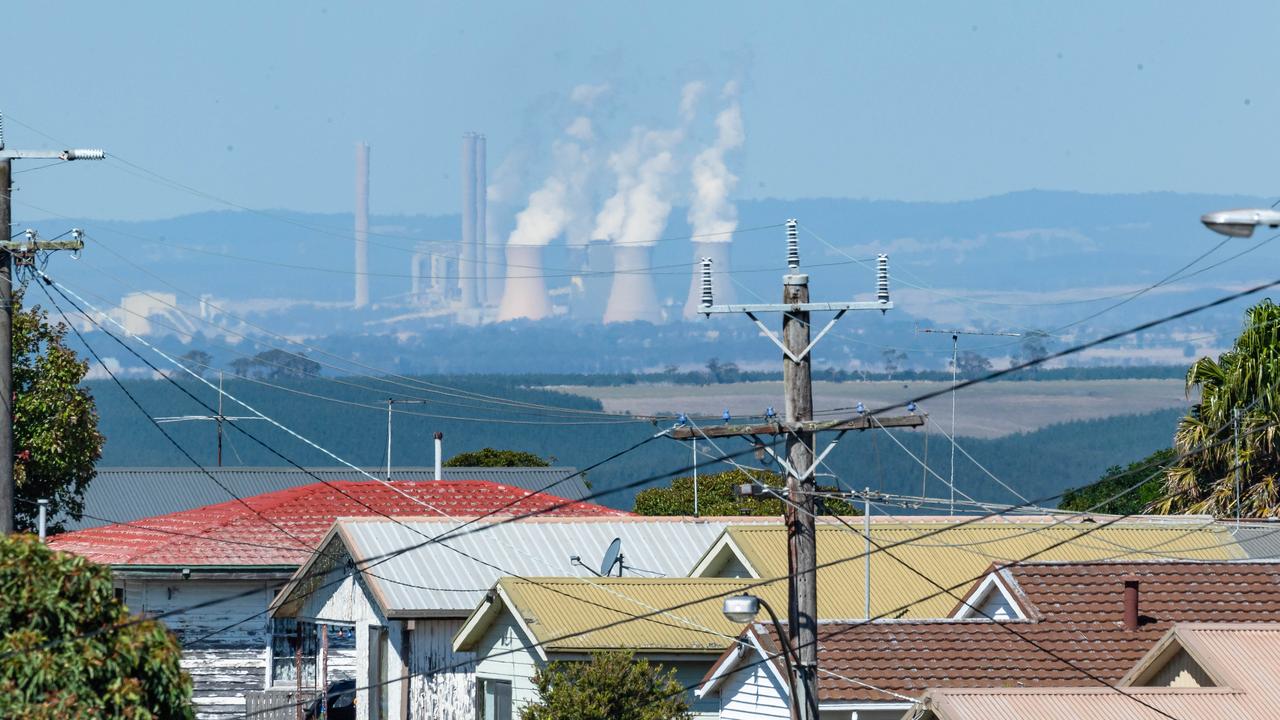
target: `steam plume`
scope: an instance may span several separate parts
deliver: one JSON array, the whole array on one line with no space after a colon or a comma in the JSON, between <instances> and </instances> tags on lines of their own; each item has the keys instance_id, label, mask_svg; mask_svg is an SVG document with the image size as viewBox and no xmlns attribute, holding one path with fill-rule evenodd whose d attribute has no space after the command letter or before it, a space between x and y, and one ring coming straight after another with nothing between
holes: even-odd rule
<instances>
[{"instance_id":1,"label":"steam plume","mask_svg":"<svg viewBox=\"0 0 1280 720\"><path fill-rule=\"evenodd\" d=\"M694 192L687 218L694 234L700 242L729 242L737 225L736 206L728 200L739 179L727 167L725 157L728 152L741 148L745 141L745 136L740 105L736 96L736 86L731 83L725 87L724 95L730 103L716 117L717 136L715 142L696 156L692 164L692 179Z\"/></svg>"}]
</instances>

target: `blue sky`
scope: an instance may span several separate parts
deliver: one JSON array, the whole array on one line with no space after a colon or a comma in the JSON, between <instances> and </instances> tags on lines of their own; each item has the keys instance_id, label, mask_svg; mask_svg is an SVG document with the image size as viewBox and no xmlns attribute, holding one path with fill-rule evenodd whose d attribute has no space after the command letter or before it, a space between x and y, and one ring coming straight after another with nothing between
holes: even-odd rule
<instances>
[{"instance_id":1,"label":"blue sky","mask_svg":"<svg viewBox=\"0 0 1280 720\"><path fill-rule=\"evenodd\" d=\"M1280 24L1280 4L1176 2L763 3L737 2L565 3L248 3L10 3L5 8L8 48L0 110L59 140L46 139L11 120L5 127L9 148L52 148L62 142L99 147L154 172L247 207L349 212L353 142L372 143L374 213L444 213L456 209L459 136L471 128L488 134L491 180L500 172L526 195L542 177L553 141L575 113L568 96L579 84L607 84L611 90L594 112L604 153L634 126L663 127L675 124L681 87L691 81L740 83L747 143L730 161L740 178L738 198L835 196L949 201L1037 187L1102 193L1164 190L1272 196L1280 192L1278 47L1267 32ZM146 179L126 164L111 162L51 168L18 175L15 219L61 214L107 218L153 218L226 206ZM690 130L692 151L710 133L716 99L710 92Z\"/></svg>"}]
</instances>

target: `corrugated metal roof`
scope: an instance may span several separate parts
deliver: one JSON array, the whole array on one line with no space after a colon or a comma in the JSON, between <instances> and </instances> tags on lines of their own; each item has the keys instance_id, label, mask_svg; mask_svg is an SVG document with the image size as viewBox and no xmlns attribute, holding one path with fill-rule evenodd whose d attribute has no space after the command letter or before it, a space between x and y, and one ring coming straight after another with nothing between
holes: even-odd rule
<instances>
[{"instance_id":1,"label":"corrugated metal roof","mask_svg":"<svg viewBox=\"0 0 1280 720\"><path fill-rule=\"evenodd\" d=\"M487 482L473 481L406 482L334 482L307 485L141 520L59 534L49 539L52 548L82 555L96 562L118 566L296 566L304 562L339 517L441 514L450 517L475 517L491 513L507 516L541 511L559 516L629 516L625 512L590 503L570 502L549 494L528 493L525 489Z\"/></svg>"},{"instance_id":2,"label":"corrugated metal roof","mask_svg":"<svg viewBox=\"0 0 1280 720\"><path fill-rule=\"evenodd\" d=\"M503 575L540 576L591 576L587 568L597 571L606 549L614 538L622 539L621 550L628 577L686 576L703 551L727 526L726 519L652 518L528 518L517 523L493 524L485 530L417 548L379 564L366 579L373 586L384 611L399 615L422 611L429 613L454 612L465 617L481 600L489 588ZM363 558L380 557L447 532L458 524L431 519L398 519L400 523L370 518L338 521L338 536L358 563ZM571 555L578 555L586 568L569 562Z\"/></svg>"},{"instance_id":3,"label":"corrugated metal roof","mask_svg":"<svg viewBox=\"0 0 1280 720\"><path fill-rule=\"evenodd\" d=\"M503 578L498 586L514 606L507 609L518 614L539 643L548 651L579 651L621 649L637 651L664 651L718 654L733 642L741 626L728 620L722 612L723 597L741 592L744 581L728 579L674 579L598 578L589 580L570 578L539 578L531 580ZM679 610L635 620L636 615L652 614L653 610L674 607Z\"/></svg>"},{"instance_id":4,"label":"corrugated metal roof","mask_svg":"<svg viewBox=\"0 0 1280 720\"><path fill-rule=\"evenodd\" d=\"M79 521L65 519L62 524L69 530L97 527L115 522L124 522L196 508L230 500L228 493L201 470L193 467L161 468L100 468L84 495L84 512L88 515ZM221 467L206 470L241 498L307 485L319 481L369 481L366 477L346 467L309 468L305 471L288 467ZM558 482L549 493L576 501L590 494L583 479L573 467L518 467L514 468L443 468L443 480L481 480L535 491ZM429 481L434 479L434 468L424 467L393 468L392 481ZM364 468L367 473L385 479L385 468Z\"/></svg>"},{"instance_id":5,"label":"corrugated metal roof","mask_svg":"<svg viewBox=\"0 0 1280 720\"><path fill-rule=\"evenodd\" d=\"M1246 558L1243 552L1224 528L1203 523L1146 523L1118 524L1101 528L1091 524L1007 523L976 523L929 535L939 529L939 522L877 523L870 530L875 543L890 548L890 552L872 552L872 614L899 617L947 617L957 600L903 565L909 566L946 588L956 587L961 592L992 563L1028 559L1040 561L1153 560L1164 559L1221 560ZM865 539L842 526L822 525L817 530L819 614L822 618L852 618L864 615L864 569ZM786 529L775 526L732 527L726 532L763 579L787 575Z\"/></svg>"},{"instance_id":6,"label":"corrugated metal roof","mask_svg":"<svg viewBox=\"0 0 1280 720\"><path fill-rule=\"evenodd\" d=\"M1230 527L1233 536L1246 554L1251 558L1258 559L1280 559L1280 524L1272 523L1268 525L1243 525L1237 529L1228 522L1223 522L1224 526Z\"/></svg>"}]
</instances>

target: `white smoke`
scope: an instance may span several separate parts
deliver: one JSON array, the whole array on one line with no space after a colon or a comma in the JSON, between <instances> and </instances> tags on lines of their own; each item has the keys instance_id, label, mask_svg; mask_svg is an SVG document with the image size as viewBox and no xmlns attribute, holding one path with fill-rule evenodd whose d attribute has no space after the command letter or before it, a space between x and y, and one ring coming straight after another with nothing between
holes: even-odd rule
<instances>
[{"instance_id":1,"label":"white smoke","mask_svg":"<svg viewBox=\"0 0 1280 720\"><path fill-rule=\"evenodd\" d=\"M695 118L698 103L705 90L705 84L700 81L694 81L685 84L682 89L680 108L680 116L683 122L687 124L691 122Z\"/></svg>"},{"instance_id":2,"label":"white smoke","mask_svg":"<svg viewBox=\"0 0 1280 720\"><path fill-rule=\"evenodd\" d=\"M589 108L599 99L610 91L610 86L606 83L592 85L590 84L581 84L573 88L570 97L572 101Z\"/></svg>"},{"instance_id":3,"label":"white smoke","mask_svg":"<svg viewBox=\"0 0 1280 720\"><path fill-rule=\"evenodd\" d=\"M544 246L566 231L568 225L584 214L587 203L584 195L593 165L592 154L588 145L595 138L590 118L579 116L565 129L565 138L556 141L553 146L553 169L542 185L530 195L527 206L516 217L516 227L507 240L509 245Z\"/></svg>"},{"instance_id":4,"label":"white smoke","mask_svg":"<svg viewBox=\"0 0 1280 720\"><path fill-rule=\"evenodd\" d=\"M738 221L736 207L729 199L739 178L731 172L725 162L726 154L743 146L745 138L741 109L737 96L737 85L731 82L725 86L722 96L728 100L728 104L716 117L717 138L714 142L695 157L692 164L692 180L694 192L687 217L697 242L730 242Z\"/></svg>"}]
</instances>

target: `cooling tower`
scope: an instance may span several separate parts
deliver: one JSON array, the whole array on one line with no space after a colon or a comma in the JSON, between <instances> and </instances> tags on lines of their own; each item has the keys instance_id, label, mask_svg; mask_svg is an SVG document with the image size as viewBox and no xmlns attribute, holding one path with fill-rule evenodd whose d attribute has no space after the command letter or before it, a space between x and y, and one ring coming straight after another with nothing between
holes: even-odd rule
<instances>
[{"instance_id":1,"label":"cooling tower","mask_svg":"<svg viewBox=\"0 0 1280 720\"><path fill-rule=\"evenodd\" d=\"M651 276L651 263L652 245L627 245L615 244L613 255L613 283L603 318L603 323L642 321L658 324L662 318Z\"/></svg>"},{"instance_id":2,"label":"cooling tower","mask_svg":"<svg viewBox=\"0 0 1280 720\"><path fill-rule=\"evenodd\" d=\"M523 318L533 320L540 320L550 315L551 307L542 269L542 256L543 246L521 245L508 245L506 249L507 273L504 292L497 316L499 322Z\"/></svg>"},{"instance_id":3,"label":"cooling tower","mask_svg":"<svg viewBox=\"0 0 1280 720\"><path fill-rule=\"evenodd\" d=\"M369 304L368 265L369 191L369 144L359 141L356 145L355 168L355 198L354 221L355 249L354 268L354 308L365 308Z\"/></svg>"},{"instance_id":4,"label":"cooling tower","mask_svg":"<svg viewBox=\"0 0 1280 720\"><path fill-rule=\"evenodd\" d=\"M463 309L475 308L478 300L476 262L476 143L477 135L469 132L463 135L461 174L462 189L461 222L462 235L458 270L460 297L460 303Z\"/></svg>"},{"instance_id":5,"label":"cooling tower","mask_svg":"<svg viewBox=\"0 0 1280 720\"><path fill-rule=\"evenodd\" d=\"M686 320L698 318L698 309L701 304L701 258L712 258L714 296L716 304L732 304L735 300L734 286L728 274L731 243L726 241L714 242L699 241L693 244L694 266L691 275L691 283L687 301L683 311L683 316Z\"/></svg>"},{"instance_id":6,"label":"cooling tower","mask_svg":"<svg viewBox=\"0 0 1280 720\"><path fill-rule=\"evenodd\" d=\"M490 279L493 275L493 270L488 263L489 259L486 216L487 212L487 183L486 174L487 158L486 139L483 134L476 135L474 160L475 172L475 184L474 195L476 247L475 264L477 280L477 291L478 301L481 306L498 303L498 296L491 293Z\"/></svg>"}]
</instances>

